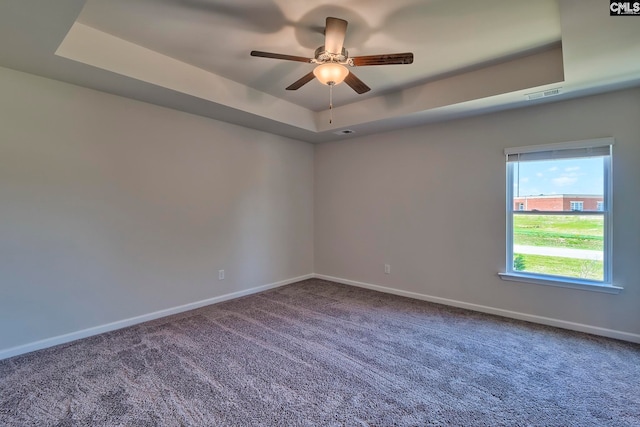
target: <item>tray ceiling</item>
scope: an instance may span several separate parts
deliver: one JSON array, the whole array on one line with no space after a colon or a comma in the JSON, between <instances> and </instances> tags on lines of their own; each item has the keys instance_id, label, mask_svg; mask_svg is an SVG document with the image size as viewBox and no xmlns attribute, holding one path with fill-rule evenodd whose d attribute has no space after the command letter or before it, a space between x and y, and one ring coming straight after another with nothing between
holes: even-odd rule
<instances>
[{"instance_id":1,"label":"tray ceiling","mask_svg":"<svg viewBox=\"0 0 640 427\"><path fill-rule=\"evenodd\" d=\"M640 25L632 25L633 17L611 17L597 0L550 0L524 1L502 0L445 0L351 1L237 0L58 0L54 6L47 0L5 0L0 6L0 65L153 103L313 142L344 138L340 131L348 128L363 134L499 109L531 105L526 94L559 88L558 100L640 83ZM373 89L368 94L358 95L343 83L334 89L334 124L327 123L328 88L314 81L293 92L284 88L313 69L313 65L248 56L252 49L310 57L323 42L322 28L327 15L349 20L345 45L351 56L413 51L415 58L414 64L352 68L353 72ZM606 42L619 40L613 48ZM542 98L532 102L549 102Z\"/></svg>"}]
</instances>

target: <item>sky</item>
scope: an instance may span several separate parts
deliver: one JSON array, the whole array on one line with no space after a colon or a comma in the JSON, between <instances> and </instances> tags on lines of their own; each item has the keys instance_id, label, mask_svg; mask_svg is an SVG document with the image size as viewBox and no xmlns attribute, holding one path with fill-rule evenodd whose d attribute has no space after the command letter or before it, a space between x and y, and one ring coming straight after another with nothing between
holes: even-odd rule
<instances>
[{"instance_id":1,"label":"sky","mask_svg":"<svg viewBox=\"0 0 640 427\"><path fill-rule=\"evenodd\" d=\"M591 158L533 161L514 163L514 196L548 195L557 194L570 194L603 195L603 160L600 156ZM518 193L518 181L520 189Z\"/></svg>"}]
</instances>

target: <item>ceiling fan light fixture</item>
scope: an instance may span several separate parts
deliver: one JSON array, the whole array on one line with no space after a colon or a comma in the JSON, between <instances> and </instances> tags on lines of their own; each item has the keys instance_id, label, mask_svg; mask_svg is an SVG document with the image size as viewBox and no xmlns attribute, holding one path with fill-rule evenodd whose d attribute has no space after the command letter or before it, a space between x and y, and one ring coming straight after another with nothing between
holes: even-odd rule
<instances>
[{"instance_id":1,"label":"ceiling fan light fixture","mask_svg":"<svg viewBox=\"0 0 640 427\"><path fill-rule=\"evenodd\" d=\"M349 73L349 70L344 66L340 64L331 62L318 65L313 71L313 73L318 80L323 84L333 86L342 83Z\"/></svg>"}]
</instances>

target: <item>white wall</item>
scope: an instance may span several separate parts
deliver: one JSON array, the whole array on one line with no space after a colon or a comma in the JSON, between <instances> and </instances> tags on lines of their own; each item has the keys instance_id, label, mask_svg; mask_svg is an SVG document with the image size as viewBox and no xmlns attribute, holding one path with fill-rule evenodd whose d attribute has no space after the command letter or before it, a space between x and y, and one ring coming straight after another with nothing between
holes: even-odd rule
<instances>
[{"instance_id":1,"label":"white wall","mask_svg":"<svg viewBox=\"0 0 640 427\"><path fill-rule=\"evenodd\" d=\"M0 287L0 350L185 304L313 273L313 147L309 144L9 70L0 68ZM226 270L226 279L220 282L217 277L219 268Z\"/></svg>"},{"instance_id":2,"label":"white wall","mask_svg":"<svg viewBox=\"0 0 640 427\"><path fill-rule=\"evenodd\" d=\"M640 205L640 88L586 98L504 112L315 146L315 273L450 300L628 333L640 339ZM496 275L505 268L505 165L503 149L509 147L605 137L616 137L613 159L614 207L614 283L626 288L618 295L503 281ZM384 263L391 264L391 275L384 275Z\"/></svg>"}]
</instances>

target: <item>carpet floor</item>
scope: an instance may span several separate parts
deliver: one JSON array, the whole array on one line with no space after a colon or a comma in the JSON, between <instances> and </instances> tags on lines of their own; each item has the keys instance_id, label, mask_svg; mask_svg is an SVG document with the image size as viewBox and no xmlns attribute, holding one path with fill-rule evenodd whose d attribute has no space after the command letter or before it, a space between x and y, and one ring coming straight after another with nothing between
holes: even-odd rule
<instances>
[{"instance_id":1,"label":"carpet floor","mask_svg":"<svg viewBox=\"0 0 640 427\"><path fill-rule=\"evenodd\" d=\"M48 349L0 361L0 426L417 426L440 425L477 426L640 426L640 345L522 322L313 279Z\"/></svg>"}]
</instances>

